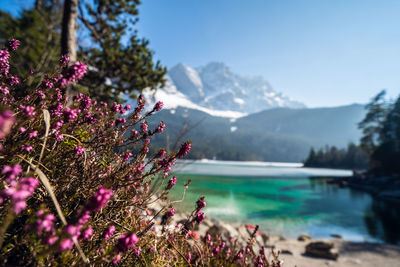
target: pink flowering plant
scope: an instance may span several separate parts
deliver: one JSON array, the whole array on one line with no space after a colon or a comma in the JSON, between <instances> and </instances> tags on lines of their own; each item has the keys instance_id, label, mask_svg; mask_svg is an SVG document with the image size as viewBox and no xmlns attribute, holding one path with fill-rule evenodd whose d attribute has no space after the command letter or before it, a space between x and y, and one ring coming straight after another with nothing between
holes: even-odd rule
<instances>
[{"instance_id":1,"label":"pink flowering plant","mask_svg":"<svg viewBox=\"0 0 400 267\"><path fill-rule=\"evenodd\" d=\"M89 96L78 94L68 98L65 90L84 76L87 70L86 65L80 62L69 63L68 56L61 57L60 64L53 73L38 76L18 77L11 75L10 60L20 44L17 40L10 40L0 52L0 161L1 165L0 206L0 262L6 266L57 265L112 265L189 266L236 265L281 266L276 256L269 262L263 252L252 251L251 236L247 245L241 248L234 240L225 240L219 235L198 238L194 230L205 218L204 209L206 205L204 197L199 198L191 215L181 224L172 223L176 212L168 197L168 193L176 184L178 178L169 176L171 169L178 158L183 158L191 149L190 141L184 142L178 151L168 153L164 148L151 155L149 148L152 136L163 133L166 125L162 122L153 130L145 119L163 108L161 101L149 111L145 111L145 99L139 95L136 107L132 109L131 105L111 104L93 101ZM150 212L149 204L159 201L162 205L160 209ZM183 189L183 194L189 184L190 180Z\"/></svg>"}]
</instances>

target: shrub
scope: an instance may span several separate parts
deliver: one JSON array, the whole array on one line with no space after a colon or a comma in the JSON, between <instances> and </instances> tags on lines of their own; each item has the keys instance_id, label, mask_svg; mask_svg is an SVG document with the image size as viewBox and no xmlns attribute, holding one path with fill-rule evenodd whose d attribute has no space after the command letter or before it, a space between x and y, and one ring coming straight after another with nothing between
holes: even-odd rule
<instances>
[{"instance_id":1,"label":"shrub","mask_svg":"<svg viewBox=\"0 0 400 267\"><path fill-rule=\"evenodd\" d=\"M165 126L162 121L155 129L150 129L145 119L161 109L162 103L157 103L151 111L145 112L145 99L140 95L136 107L127 115L132 108L128 105L99 103L82 94L75 95L70 101L65 94L65 88L82 78L88 68L79 61L68 66L68 57L62 57L58 68L40 80L31 75L27 77L16 77L10 74L9 59L19 45L19 41L11 40L5 49L0 50L0 95L1 99L0 120L1 165L0 210L1 225L0 230L0 262L4 265L24 266L31 265L81 265L85 262L91 265L123 265L182 266L189 265L222 266L240 265L281 266L275 253L269 263L262 248L258 253L253 251L252 244L256 230L245 247L239 247L234 240L224 240L219 236L207 235L199 240L193 228L205 218L203 210L206 205L204 197L199 198L193 211L183 224L170 225L175 212L172 202L168 200L168 191L176 185L176 177L170 177L169 173L176 160L185 156L191 149L190 141L183 143L178 151L167 153L163 148L153 155L148 152L152 136L163 132ZM150 214L148 207L153 201L162 201L163 207L154 214ZM22 88L28 95L18 95ZM183 189L183 194L190 182Z\"/></svg>"}]
</instances>

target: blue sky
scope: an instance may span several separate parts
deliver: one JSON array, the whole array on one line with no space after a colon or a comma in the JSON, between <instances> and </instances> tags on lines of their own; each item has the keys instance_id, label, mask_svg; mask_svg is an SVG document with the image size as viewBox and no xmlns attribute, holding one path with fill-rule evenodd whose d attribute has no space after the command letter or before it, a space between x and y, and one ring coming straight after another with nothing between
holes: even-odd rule
<instances>
[{"instance_id":1,"label":"blue sky","mask_svg":"<svg viewBox=\"0 0 400 267\"><path fill-rule=\"evenodd\" d=\"M386 89L391 97L397 97L400 91L400 1L340 0L331 1L317 0L189 0L143 0L140 9L138 28L139 34L149 39L151 47L155 52L158 59L169 68L180 62L194 67L206 64L211 61L225 62L234 72L251 75L261 75L271 84L274 89L305 103L310 107L343 105L353 103L365 103L382 89ZM2 9L17 10L27 1L17 0L0 0L4 5Z\"/></svg>"}]
</instances>

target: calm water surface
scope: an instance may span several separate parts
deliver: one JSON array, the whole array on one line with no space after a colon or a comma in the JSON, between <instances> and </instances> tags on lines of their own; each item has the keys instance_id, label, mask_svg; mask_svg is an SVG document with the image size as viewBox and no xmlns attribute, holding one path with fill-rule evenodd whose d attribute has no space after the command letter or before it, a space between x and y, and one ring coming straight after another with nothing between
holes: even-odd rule
<instances>
[{"instance_id":1,"label":"calm water surface","mask_svg":"<svg viewBox=\"0 0 400 267\"><path fill-rule=\"evenodd\" d=\"M301 164L283 164L206 161L193 162L187 161L182 161L177 164L175 171L178 178L178 184L171 193L174 199L179 199L182 193L183 185L188 179L193 179L186 194L185 201L178 205L178 209L189 211L193 210L195 199L204 194L207 202L206 213L209 217L216 217L234 223L246 223L259 224L262 230L291 237L295 237L301 233L307 233L315 237L328 237L332 234L340 234L345 240L362 241L380 241L392 243L400 243L400 230L398 226L400 219L400 210L398 206L394 206L375 199L366 193L325 184L324 180L330 177L341 177L351 175L351 171L341 170L306 168L301 168Z\"/></svg>"}]
</instances>

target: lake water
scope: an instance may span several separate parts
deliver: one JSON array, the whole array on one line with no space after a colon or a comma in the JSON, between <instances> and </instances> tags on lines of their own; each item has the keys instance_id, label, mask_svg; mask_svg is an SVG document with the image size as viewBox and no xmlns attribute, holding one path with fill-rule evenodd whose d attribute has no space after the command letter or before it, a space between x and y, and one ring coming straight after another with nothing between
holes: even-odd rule
<instances>
[{"instance_id":1,"label":"lake water","mask_svg":"<svg viewBox=\"0 0 400 267\"><path fill-rule=\"evenodd\" d=\"M210 217L216 217L232 223L246 223L259 224L262 230L290 237L296 237L302 233L307 233L316 238L323 237L328 237L332 234L340 234L345 240L360 241L382 241L390 243L400 243L400 230L398 226L400 219L400 211L399 207L377 200L367 193L325 184L324 180L333 177L350 176L353 172L346 170L303 168L298 164L251 162L194 161L179 161L174 171L178 178L178 184L171 193L172 199L180 199L183 189L183 185L188 179L192 180L185 197L185 201L178 204L177 208L186 211L193 210L195 201L202 195L206 196L207 206L205 210L206 215Z\"/></svg>"}]
</instances>

